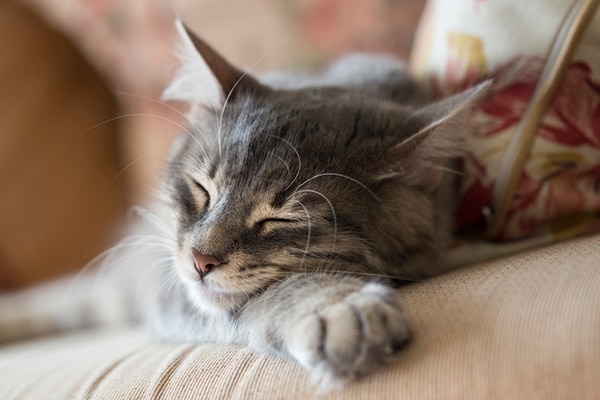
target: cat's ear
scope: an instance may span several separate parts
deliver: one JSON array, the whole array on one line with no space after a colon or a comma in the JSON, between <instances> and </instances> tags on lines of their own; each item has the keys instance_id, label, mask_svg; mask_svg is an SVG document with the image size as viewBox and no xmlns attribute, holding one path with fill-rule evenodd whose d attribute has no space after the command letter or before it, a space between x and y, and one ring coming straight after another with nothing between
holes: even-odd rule
<instances>
[{"instance_id":1,"label":"cat's ear","mask_svg":"<svg viewBox=\"0 0 600 400\"><path fill-rule=\"evenodd\" d=\"M187 102L193 107L219 108L226 100L231 99L243 92L251 92L255 93L267 90L250 75L235 68L216 51L184 25L181 20L176 20L176 27L180 37L181 47L179 57L181 61L181 65L173 81L163 94L163 100L177 100Z\"/></svg>"},{"instance_id":2,"label":"cat's ear","mask_svg":"<svg viewBox=\"0 0 600 400\"><path fill-rule=\"evenodd\" d=\"M477 86L424 107L413 113L404 124L405 128L415 133L404 139L388 151L386 166L380 178L385 179L393 177L400 177L406 184L417 187L427 191L432 190L439 184L443 174L445 161L462 153L464 146L464 141L468 128L465 118L473 107L479 104L488 94L492 85L491 81L485 81Z\"/></svg>"}]
</instances>

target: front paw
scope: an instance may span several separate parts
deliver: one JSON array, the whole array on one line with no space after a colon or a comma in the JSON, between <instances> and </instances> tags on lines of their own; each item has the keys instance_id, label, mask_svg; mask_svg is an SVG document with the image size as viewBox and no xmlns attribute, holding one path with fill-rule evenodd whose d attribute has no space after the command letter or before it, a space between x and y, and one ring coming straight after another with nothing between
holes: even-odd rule
<instances>
[{"instance_id":1,"label":"front paw","mask_svg":"<svg viewBox=\"0 0 600 400\"><path fill-rule=\"evenodd\" d=\"M410 336L395 290L379 284L371 283L349 294L340 301L330 304L303 317L291 332L288 348L291 355L307 368L314 371L321 381L335 381L351 379L370 370L389 359L408 342Z\"/></svg>"}]
</instances>

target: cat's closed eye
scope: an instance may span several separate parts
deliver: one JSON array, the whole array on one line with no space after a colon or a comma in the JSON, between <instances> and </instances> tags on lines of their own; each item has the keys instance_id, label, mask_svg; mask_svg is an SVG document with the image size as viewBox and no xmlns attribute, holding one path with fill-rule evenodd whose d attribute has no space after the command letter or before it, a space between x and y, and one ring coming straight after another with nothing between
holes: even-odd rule
<instances>
[{"instance_id":1,"label":"cat's closed eye","mask_svg":"<svg viewBox=\"0 0 600 400\"><path fill-rule=\"evenodd\" d=\"M297 222L298 221L293 219L287 218L278 218L275 217L271 218L265 218L259 221L254 224L254 228L260 233L265 233L274 228L281 227Z\"/></svg>"},{"instance_id":2,"label":"cat's closed eye","mask_svg":"<svg viewBox=\"0 0 600 400\"><path fill-rule=\"evenodd\" d=\"M203 209L207 207L209 203L210 199L209 193L203 185L198 180L194 178L190 178L190 189L196 205L199 209Z\"/></svg>"}]
</instances>

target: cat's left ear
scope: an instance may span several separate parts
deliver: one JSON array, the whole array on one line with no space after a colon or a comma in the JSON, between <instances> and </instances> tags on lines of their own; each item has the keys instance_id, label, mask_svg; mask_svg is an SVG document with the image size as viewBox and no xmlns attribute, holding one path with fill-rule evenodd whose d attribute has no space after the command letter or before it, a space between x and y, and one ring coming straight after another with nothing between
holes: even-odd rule
<instances>
[{"instance_id":1,"label":"cat's left ear","mask_svg":"<svg viewBox=\"0 0 600 400\"><path fill-rule=\"evenodd\" d=\"M406 184L417 187L427 191L432 190L439 185L443 174L445 161L462 153L464 146L464 140L469 127L466 120L468 113L488 95L492 85L492 81L486 81L467 90L442 100L431 104L413 113L404 124L405 128L415 133L404 139L389 150L387 156L387 165L380 178L385 179L393 177L400 177Z\"/></svg>"},{"instance_id":2,"label":"cat's left ear","mask_svg":"<svg viewBox=\"0 0 600 400\"><path fill-rule=\"evenodd\" d=\"M247 73L238 70L203 40L186 27L181 20L176 20L176 27L180 37L181 45L179 57L181 61L181 65L173 81L163 94L164 100L177 100L187 102L193 107L220 108L226 100L230 100L242 93L256 93L268 90Z\"/></svg>"}]
</instances>

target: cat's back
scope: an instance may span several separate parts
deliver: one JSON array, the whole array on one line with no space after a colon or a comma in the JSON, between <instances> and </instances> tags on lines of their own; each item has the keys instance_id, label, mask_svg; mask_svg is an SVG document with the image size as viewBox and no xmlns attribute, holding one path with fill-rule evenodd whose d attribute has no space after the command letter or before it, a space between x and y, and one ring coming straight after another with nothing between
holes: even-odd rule
<instances>
[{"instance_id":1,"label":"cat's back","mask_svg":"<svg viewBox=\"0 0 600 400\"><path fill-rule=\"evenodd\" d=\"M413 78L404 62L391 56L374 54L357 53L344 56L333 63L325 70L316 74L312 74L304 72L272 72L264 74L259 78L261 82L277 89L293 90L316 87L328 87L345 88L351 90L357 90L361 96L390 100L398 103L421 104L427 103L430 97L425 87Z\"/></svg>"}]
</instances>

